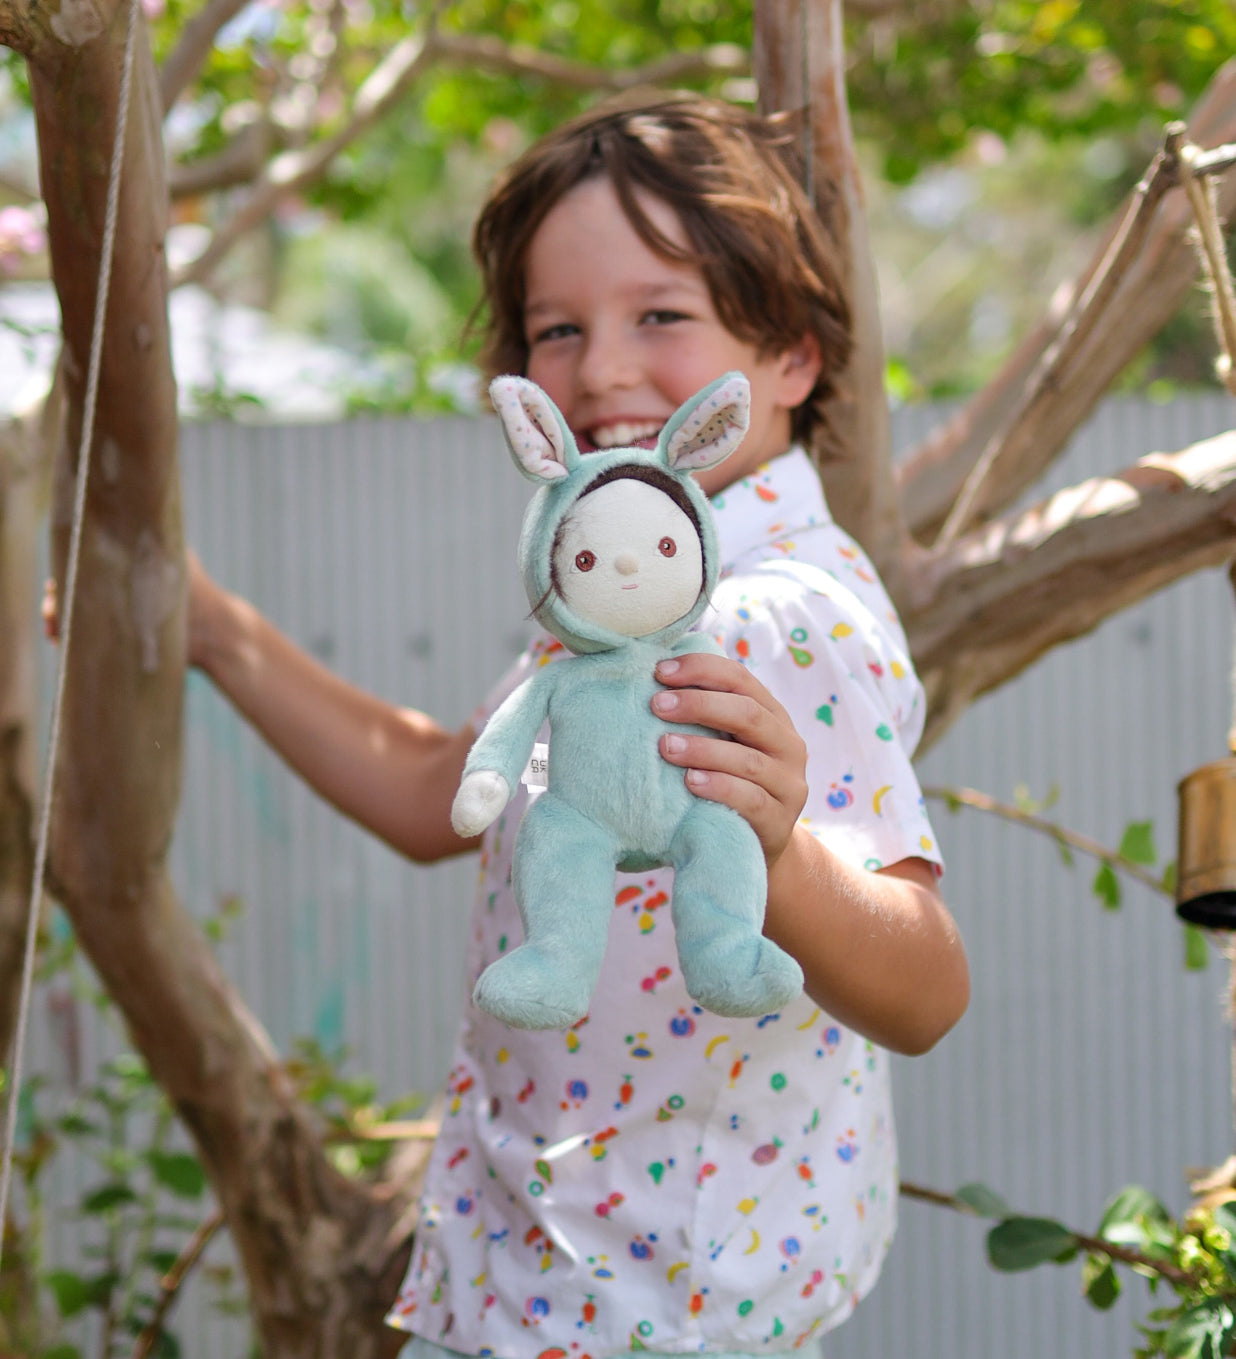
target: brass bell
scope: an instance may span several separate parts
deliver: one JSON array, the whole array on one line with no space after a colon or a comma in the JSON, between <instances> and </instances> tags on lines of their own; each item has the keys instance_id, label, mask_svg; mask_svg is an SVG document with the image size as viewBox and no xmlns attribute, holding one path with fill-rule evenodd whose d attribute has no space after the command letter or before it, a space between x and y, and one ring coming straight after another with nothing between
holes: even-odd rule
<instances>
[{"instance_id":1,"label":"brass bell","mask_svg":"<svg viewBox=\"0 0 1236 1359\"><path fill-rule=\"evenodd\" d=\"M1200 767L1189 774L1178 784L1179 810L1176 911L1184 921L1213 929L1236 930L1236 754Z\"/></svg>"}]
</instances>

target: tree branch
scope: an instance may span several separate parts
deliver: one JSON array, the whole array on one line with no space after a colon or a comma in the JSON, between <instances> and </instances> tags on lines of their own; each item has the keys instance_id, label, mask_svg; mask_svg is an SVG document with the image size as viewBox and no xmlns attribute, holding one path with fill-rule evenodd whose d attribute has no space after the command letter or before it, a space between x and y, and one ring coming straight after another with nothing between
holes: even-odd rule
<instances>
[{"instance_id":1,"label":"tree branch","mask_svg":"<svg viewBox=\"0 0 1236 1359\"><path fill-rule=\"evenodd\" d=\"M1056 494L1032 508L991 523L926 558L912 585L913 599L903 615L912 652L929 696L929 716L922 750L941 735L971 700L1013 677L1049 648L1089 631L1106 617L1193 571L1224 562L1236 552L1236 432L1229 432L1173 454L1150 455L1116 477L1092 479Z\"/></svg>"},{"instance_id":2,"label":"tree branch","mask_svg":"<svg viewBox=\"0 0 1236 1359\"><path fill-rule=\"evenodd\" d=\"M1033 437L1038 449L1038 471L1001 465L1001 503L1009 504L1031 485L1035 476L1068 445L1069 439L1119 373L1176 312L1197 281L1197 258L1188 236L1193 218L1183 197L1173 195L1164 200L1152 222L1141 257L1134 262L1107 310L1107 320L1061 377L1049 408L1040 413ZM938 531L967 476L998 429L1008 424L1009 413L1021 400L1026 385L1108 253L1115 231L1114 226L1079 279L1053 297L1048 315L1016 349L994 380L897 464L896 477L906 521L917 538L930 539ZM1189 119L1189 137L1197 145L1236 141L1236 63L1234 59L1219 70ZM1236 210L1236 177L1229 177L1218 185L1219 210L1227 216Z\"/></svg>"},{"instance_id":3,"label":"tree branch","mask_svg":"<svg viewBox=\"0 0 1236 1359\"><path fill-rule=\"evenodd\" d=\"M1176 123L1168 127L1163 146L1138 185L1115 238L1052 345L1043 356L1023 396L990 439L968 476L941 530L938 546L947 546L989 510L1007 503L1008 486L1032 483L1052 460L1042 457L1035 436L1038 416L1055 397L1064 372L1073 364L1104 316L1109 303L1143 249L1152 219L1165 192L1180 183L1181 151L1185 134L1184 124ZM994 477L998 461L1004 468L1021 463L1016 476Z\"/></svg>"},{"instance_id":4,"label":"tree branch","mask_svg":"<svg viewBox=\"0 0 1236 1359\"><path fill-rule=\"evenodd\" d=\"M488 34L439 33L433 43L438 59L502 75L534 78L572 88L614 92L644 86L658 86L714 75L745 75L751 72L750 56L743 48L733 44L716 44L688 51L673 53L645 64L620 71L560 58L520 44L507 44Z\"/></svg>"},{"instance_id":5,"label":"tree branch","mask_svg":"<svg viewBox=\"0 0 1236 1359\"><path fill-rule=\"evenodd\" d=\"M207 59L222 28L248 4L250 0L208 0L201 10L182 27L176 45L164 60L159 77L159 94L164 112L169 111L198 74Z\"/></svg>"},{"instance_id":6,"label":"tree branch","mask_svg":"<svg viewBox=\"0 0 1236 1359\"><path fill-rule=\"evenodd\" d=\"M424 36L405 39L378 65L356 93L348 121L331 136L297 151L286 151L271 161L232 216L219 227L207 249L175 276L174 285L205 280L241 237L263 222L283 196L316 182L339 154L379 121L405 94L425 68L436 62L449 61L507 74L526 75L580 88L619 90L646 84L667 83L702 74L745 71L747 56L737 47L722 45L674 55L622 72L566 61L482 35L444 34L431 27Z\"/></svg>"},{"instance_id":7,"label":"tree branch","mask_svg":"<svg viewBox=\"0 0 1236 1359\"><path fill-rule=\"evenodd\" d=\"M161 1278L159 1295L151 1318L138 1336L132 1352L132 1359L147 1359L157 1342L165 1320L186 1278L220 1228L226 1224L222 1210L217 1209L200 1223L165 1275Z\"/></svg>"},{"instance_id":8,"label":"tree branch","mask_svg":"<svg viewBox=\"0 0 1236 1359\"><path fill-rule=\"evenodd\" d=\"M1077 1248L1091 1254L1102 1255L1131 1267L1147 1270L1183 1287L1195 1288L1205 1279L1201 1270L1184 1270L1172 1261L1148 1255L1144 1252L1066 1228L1072 1235ZM907 1181L901 1181L900 1191L903 1196L947 1208L967 1216L980 1217L971 1206L958 1197Z\"/></svg>"},{"instance_id":9,"label":"tree branch","mask_svg":"<svg viewBox=\"0 0 1236 1359\"><path fill-rule=\"evenodd\" d=\"M245 125L218 154L187 162L175 163L169 169L169 190L173 201L252 183L261 173L270 155L274 140L274 130L265 117Z\"/></svg>"},{"instance_id":10,"label":"tree branch","mask_svg":"<svg viewBox=\"0 0 1236 1359\"><path fill-rule=\"evenodd\" d=\"M965 806L1026 827L1050 838L1058 845L1077 850L1130 876L1161 895L1172 896L1162 881L1144 867L1088 837L1022 808L1002 802L980 791L964 787L941 787L924 785L921 790L925 798L946 802L951 808L955 805Z\"/></svg>"}]
</instances>

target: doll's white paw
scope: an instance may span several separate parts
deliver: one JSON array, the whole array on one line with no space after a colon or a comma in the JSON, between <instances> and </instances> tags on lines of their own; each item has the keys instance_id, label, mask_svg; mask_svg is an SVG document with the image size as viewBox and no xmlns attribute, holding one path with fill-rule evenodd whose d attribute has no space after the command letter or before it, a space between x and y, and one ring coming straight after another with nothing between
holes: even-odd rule
<instances>
[{"instance_id":1,"label":"doll's white paw","mask_svg":"<svg viewBox=\"0 0 1236 1359\"><path fill-rule=\"evenodd\" d=\"M451 811L451 824L459 835L466 838L479 834L493 822L509 800L510 788L504 777L495 771L479 770L465 777L454 799Z\"/></svg>"}]
</instances>

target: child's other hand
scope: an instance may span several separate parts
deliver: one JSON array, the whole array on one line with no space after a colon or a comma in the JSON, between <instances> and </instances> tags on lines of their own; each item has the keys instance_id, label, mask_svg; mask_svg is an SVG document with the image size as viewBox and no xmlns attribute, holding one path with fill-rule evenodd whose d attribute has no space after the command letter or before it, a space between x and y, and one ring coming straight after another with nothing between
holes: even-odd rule
<instances>
[{"instance_id":1,"label":"child's other hand","mask_svg":"<svg viewBox=\"0 0 1236 1359\"><path fill-rule=\"evenodd\" d=\"M783 706L738 661L706 653L688 653L657 665L656 677L665 687L651 700L654 713L671 723L695 723L726 733L731 740L673 731L672 727L660 738L659 749L669 763L686 768L686 784L695 795L730 806L749 822L757 834L770 868L787 846L807 797L806 747Z\"/></svg>"},{"instance_id":2,"label":"child's other hand","mask_svg":"<svg viewBox=\"0 0 1236 1359\"><path fill-rule=\"evenodd\" d=\"M188 616L187 663L191 666L201 666L209 645L209 621L213 603L221 590L206 573L197 555L191 550L186 550L186 562L188 577ZM57 581L53 576L46 579L41 606L43 628L46 639L55 644L60 641L60 619Z\"/></svg>"}]
</instances>

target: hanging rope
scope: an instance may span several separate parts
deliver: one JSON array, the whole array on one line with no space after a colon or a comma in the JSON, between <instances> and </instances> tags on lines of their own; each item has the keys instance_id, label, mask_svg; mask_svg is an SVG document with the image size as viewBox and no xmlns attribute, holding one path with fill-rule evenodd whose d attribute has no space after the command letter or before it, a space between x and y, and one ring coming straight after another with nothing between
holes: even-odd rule
<instances>
[{"instance_id":1,"label":"hanging rope","mask_svg":"<svg viewBox=\"0 0 1236 1359\"><path fill-rule=\"evenodd\" d=\"M50 727L44 791L39 823L26 932L24 961L10 1074L0 1175L0 1259L2 1263L4 1226L12 1171L25 1039L31 1000L37 937L37 921L48 846L53 778L58 749L68 656L70 647L82 529L100 371L103 337L118 216L120 175L124 151L139 0L130 0L116 125L109 175L107 201L76 479L75 498L63 596L60 651Z\"/></svg>"},{"instance_id":2,"label":"hanging rope","mask_svg":"<svg viewBox=\"0 0 1236 1359\"><path fill-rule=\"evenodd\" d=\"M1214 180L1200 173L1201 149L1188 142L1181 150L1184 187L1196 221L1200 259L1214 296L1214 325L1220 355L1216 368L1221 379L1232 394L1236 396L1236 296L1228 267L1217 203L1217 190Z\"/></svg>"}]
</instances>

